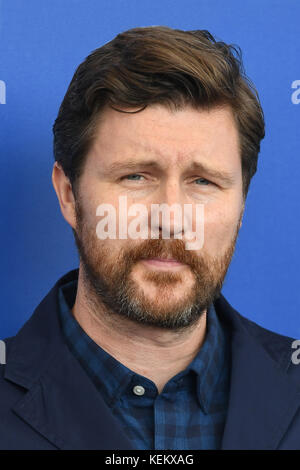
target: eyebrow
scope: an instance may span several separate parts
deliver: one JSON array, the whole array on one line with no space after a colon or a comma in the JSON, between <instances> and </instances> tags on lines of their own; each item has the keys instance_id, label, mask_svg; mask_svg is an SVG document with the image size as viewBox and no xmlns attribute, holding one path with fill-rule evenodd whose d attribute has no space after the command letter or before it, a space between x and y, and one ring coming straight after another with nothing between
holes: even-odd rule
<instances>
[{"instance_id":1,"label":"eyebrow","mask_svg":"<svg viewBox=\"0 0 300 470\"><path fill-rule=\"evenodd\" d=\"M190 166L189 165L189 170L195 171L199 171L208 175L209 177L217 179L221 181L225 184L228 185L232 185L235 181L235 177L233 173L223 170L219 170L212 168L209 167L203 163L199 162L192 162Z\"/></svg>"},{"instance_id":2,"label":"eyebrow","mask_svg":"<svg viewBox=\"0 0 300 470\"><path fill-rule=\"evenodd\" d=\"M115 162L110 164L105 167L104 174L110 174L119 173L123 171L127 171L136 170L143 168L150 168L158 170L163 170L162 166L155 160L143 160L137 161L133 160L129 160L125 162ZM224 170L219 170L212 168L201 162L193 161L185 170L186 172L191 171L198 171L214 179L221 181L227 185L232 185L235 180L234 174Z\"/></svg>"}]
</instances>

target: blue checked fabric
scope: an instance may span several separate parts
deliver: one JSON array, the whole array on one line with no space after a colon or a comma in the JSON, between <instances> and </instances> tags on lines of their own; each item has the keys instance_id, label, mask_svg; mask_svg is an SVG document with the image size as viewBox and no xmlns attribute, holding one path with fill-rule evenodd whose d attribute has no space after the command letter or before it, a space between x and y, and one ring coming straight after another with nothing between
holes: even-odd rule
<instances>
[{"instance_id":1,"label":"blue checked fabric","mask_svg":"<svg viewBox=\"0 0 300 470\"><path fill-rule=\"evenodd\" d=\"M116 416L135 449L162 450L181 450L220 449L228 404L230 372L230 343L227 330L222 329L213 305L209 308L207 318L207 330L205 340L197 355L187 368L176 375L167 382L162 392L158 394L156 386L151 380L132 371L101 348L86 334L75 319L71 311L75 301L77 286L76 280L62 286L59 291L59 303L62 329L69 347L96 386L112 413ZM133 392L136 386L144 387L144 393L139 395Z\"/></svg>"}]
</instances>

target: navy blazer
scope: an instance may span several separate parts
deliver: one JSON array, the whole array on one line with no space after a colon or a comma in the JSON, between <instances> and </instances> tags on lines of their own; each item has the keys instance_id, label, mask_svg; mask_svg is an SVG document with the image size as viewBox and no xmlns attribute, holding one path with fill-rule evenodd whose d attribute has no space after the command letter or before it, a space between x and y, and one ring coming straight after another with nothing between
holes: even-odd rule
<instances>
[{"instance_id":1,"label":"navy blazer","mask_svg":"<svg viewBox=\"0 0 300 470\"><path fill-rule=\"evenodd\" d=\"M132 446L121 426L80 364L68 348L61 331L58 312L58 289L60 285L78 277L78 268L69 272L58 281L38 306L31 317L16 335L5 340L7 347L6 364L0 366L0 449L82 449L133 450ZM229 326L231 334L231 381L228 413L222 443L222 449L300 449L300 366L294 365L291 361L293 339L272 332L247 319L234 310L221 293L215 304L218 318Z\"/></svg>"}]
</instances>

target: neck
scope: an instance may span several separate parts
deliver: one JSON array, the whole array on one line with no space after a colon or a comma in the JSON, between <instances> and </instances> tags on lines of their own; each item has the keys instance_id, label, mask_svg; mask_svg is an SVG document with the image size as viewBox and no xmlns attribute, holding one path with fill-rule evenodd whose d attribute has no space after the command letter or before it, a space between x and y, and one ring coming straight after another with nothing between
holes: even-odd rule
<instances>
[{"instance_id":1,"label":"neck","mask_svg":"<svg viewBox=\"0 0 300 470\"><path fill-rule=\"evenodd\" d=\"M75 303L72 309L73 315L87 335L97 344L108 353L131 370L152 380L160 393L165 385L170 379L189 365L197 354L204 341L206 329L206 310L200 317L197 323L190 328L177 331L171 331L153 326L140 324L110 311L108 312L106 308L99 300L91 302L92 294L83 280L81 269L79 271L77 293Z\"/></svg>"}]
</instances>

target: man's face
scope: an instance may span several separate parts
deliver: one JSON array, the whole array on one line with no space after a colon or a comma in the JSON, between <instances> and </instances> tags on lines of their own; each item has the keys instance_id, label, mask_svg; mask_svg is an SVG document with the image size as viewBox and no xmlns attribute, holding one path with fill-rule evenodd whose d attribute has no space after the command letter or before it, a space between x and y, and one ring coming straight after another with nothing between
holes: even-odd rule
<instances>
[{"instance_id":1,"label":"man's face","mask_svg":"<svg viewBox=\"0 0 300 470\"><path fill-rule=\"evenodd\" d=\"M233 254L243 212L242 173L237 129L229 107L215 108L209 111L193 109L189 106L175 113L160 105L155 105L135 114L122 113L111 109L105 109L97 128L97 133L80 178L76 203L76 231L75 238L86 285L94 301L118 315L126 316L135 322L174 330L190 326L195 323L219 294ZM143 204L150 211L151 204L190 204L194 209L198 203L204 206L204 244L199 250L186 250L184 232L181 239L175 239L176 225L171 221L170 239L163 239L160 232L159 239L99 239L96 233L96 227L100 217L96 215L96 208L101 204L107 203L115 206L118 235L119 205L119 196L126 196L128 208L133 203ZM166 263L165 258L174 260Z\"/></svg>"}]
</instances>

